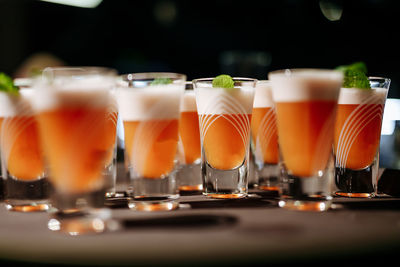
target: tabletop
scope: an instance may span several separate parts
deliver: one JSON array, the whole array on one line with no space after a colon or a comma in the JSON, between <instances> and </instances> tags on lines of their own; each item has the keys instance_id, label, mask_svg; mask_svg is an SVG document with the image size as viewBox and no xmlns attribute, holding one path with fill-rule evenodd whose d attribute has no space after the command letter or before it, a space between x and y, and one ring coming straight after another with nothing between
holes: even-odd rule
<instances>
[{"instance_id":1,"label":"tabletop","mask_svg":"<svg viewBox=\"0 0 400 267\"><path fill-rule=\"evenodd\" d=\"M200 194L189 194L180 196L180 206L178 210L166 212L139 212L131 210L127 207L125 199L121 198L109 204L113 219L118 223L119 229L99 234L72 236L50 231L47 227L49 216L46 212L30 213L9 212L0 204L0 263L85 265L186 265L231 265L278 263L289 264L325 262L338 263L383 261L396 256L400 248L400 197L381 196L371 199L358 199L334 198L333 208L326 212L305 212L284 210L278 207L278 197L256 190L252 190L246 199L229 200L210 199Z\"/></svg>"}]
</instances>

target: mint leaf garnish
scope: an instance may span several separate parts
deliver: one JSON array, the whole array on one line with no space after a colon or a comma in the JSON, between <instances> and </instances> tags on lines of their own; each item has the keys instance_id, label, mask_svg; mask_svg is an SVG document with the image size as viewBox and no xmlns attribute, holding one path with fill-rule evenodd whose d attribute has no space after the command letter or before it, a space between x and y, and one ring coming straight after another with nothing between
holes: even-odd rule
<instances>
[{"instance_id":1,"label":"mint leaf garnish","mask_svg":"<svg viewBox=\"0 0 400 267\"><path fill-rule=\"evenodd\" d=\"M336 69L342 71L344 75L344 78L342 87L347 88L371 89L369 82L367 75L367 68L364 62L356 62L354 63L349 65L345 65L337 67Z\"/></svg>"},{"instance_id":2,"label":"mint leaf garnish","mask_svg":"<svg viewBox=\"0 0 400 267\"><path fill-rule=\"evenodd\" d=\"M153 80L150 84L151 85L162 85L171 84L172 82L173 81L169 78L157 78Z\"/></svg>"},{"instance_id":3,"label":"mint leaf garnish","mask_svg":"<svg viewBox=\"0 0 400 267\"><path fill-rule=\"evenodd\" d=\"M229 89L234 88L234 82L231 76L223 74L218 76L213 79L212 86L215 88L222 88Z\"/></svg>"},{"instance_id":4,"label":"mint leaf garnish","mask_svg":"<svg viewBox=\"0 0 400 267\"><path fill-rule=\"evenodd\" d=\"M19 93L19 89L18 87L14 85L12 78L4 73L0 72L0 91L6 92L8 93L17 94Z\"/></svg>"}]
</instances>

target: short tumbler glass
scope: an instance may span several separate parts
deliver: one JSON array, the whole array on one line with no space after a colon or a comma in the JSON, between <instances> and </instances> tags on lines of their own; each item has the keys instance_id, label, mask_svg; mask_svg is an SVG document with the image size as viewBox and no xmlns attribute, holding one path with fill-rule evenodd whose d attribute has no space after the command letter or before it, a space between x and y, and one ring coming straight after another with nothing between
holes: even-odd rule
<instances>
[{"instance_id":1,"label":"short tumbler glass","mask_svg":"<svg viewBox=\"0 0 400 267\"><path fill-rule=\"evenodd\" d=\"M248 192L249 160L250 144L250 128L255 88L257 80L248 78L233 78L234 84L234 88L216 88L212 86L213 78L202 78L193 81L199 118L200 131L202 155L202 163L201 167L203 182L203 194L209 197L216 198L242 198L247 196Z\"/></svg>"},{"instance_id":2,"label":"short tumbler glass","mask_svg":"<svg viewBox=\"0 0 400 267\"><path fill-rule=\"evenodd\" d=\"M63 232L73 235L102 232L106 230L111 220L111 212L104 207L106 184L105 178L102 173L107 160L112 152L113 146L107 142L115 133L107 125L111 100L110 92L114 86L117 73L111 69L96 67L69 67L67 68L46 68L41 76L36 79L34 86L36 91L32 101L39 127L39 133L45 157L49 167L49 180L54 188L52 204L56 209L50 212L52 219L47 223L50 230Z\"/></svg>"},{"instance_id":3,"label":"short tumbler glass","mask_svg":"<svg viewBox=\"0 0 400 267\"><path fill-rule=\"evenodd\" d=\"M381 130L384 108L390 84L390 79L377 77L369 77L371 89L347 88L342 88L340 94L338 104L338 111L335 128L334 150L335 154L335 173L336 195L347 197L374 197L377 193L377 180L379 165L379 153Z\"/></svg>"},{"instance_id":4,"label":"short tumbler glass","mask_svg":"<svg viewBox=\"0 0 400 267\"><path fill-rule=\"evenodd\" d=\"M339 93L343 78L343 74L338 71L314 69L288 69L269 73L269 80L271 81L273 97L276 107L279 147L281 155L281 192L280 207L297 210L325 211L330 207L332 199L333 168L332 153L335 120Z\"/></svg>"},{"instance_id":5,"label":"short tumbler glass","mask_svg":"<svg viewBox=\"0 0 400 267\"><path fill-rule=\"evenodd\" d=\"M51 187L48 181L46 166L39 138L38 127L30 102L35 93L34 89L28 88L20 89L18 95L2 92L0 94L0 101L2 105L0 119L1 129L0 133L1 147L2 170L4 181L5 205L8 210L27 212L48 210L50 206L49 198Z\"/></svg>"},{"instance_id":6,"label":"short tumbler glass","mask_svg":"<svg viewBox=\"0 0 400 267\"><path fill-rule=\"evenodd\" d=\"M116 95L120 115L124 125L125 157L126 165L129 171L131 183L128 193L131 197L128 204L131 209L142 211L172 210L178 208L179 193L176 185L177 150L179 135L178 131L180 114L180 105L184 92L186 76L181 74L171 73L136 73L121 76L116 91Z\"/></svg>"}]
</instances>

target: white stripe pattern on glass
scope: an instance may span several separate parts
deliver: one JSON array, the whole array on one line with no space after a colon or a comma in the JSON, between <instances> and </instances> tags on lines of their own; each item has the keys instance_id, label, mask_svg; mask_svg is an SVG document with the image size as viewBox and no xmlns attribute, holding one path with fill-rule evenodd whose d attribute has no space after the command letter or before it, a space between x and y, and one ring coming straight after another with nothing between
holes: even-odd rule
<instances>
[{"instance_id":1,"label":"white stripe pattern on glass","mask_svg":"<svg viewBox=\"0 0 400 267\"><path fill-rule=\"evenodd\" d=\"M336 166L341 168L345 168L349 153L352 146L357 137L364 128L372 121L376 118L382 119L383 111L383 107L382 98L375 95L371 95L359 104L350 114L343 125L339 136L336 151Z\"/></svg>"}]
</instances>

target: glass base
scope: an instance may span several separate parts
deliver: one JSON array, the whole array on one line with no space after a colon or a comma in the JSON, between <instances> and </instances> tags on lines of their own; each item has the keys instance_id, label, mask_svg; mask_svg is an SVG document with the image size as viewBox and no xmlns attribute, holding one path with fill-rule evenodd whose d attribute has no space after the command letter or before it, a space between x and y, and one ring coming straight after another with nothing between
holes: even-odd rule
<instances>
[{"instance_id":1,"label":"glass base","mask_svg":"<svg viewBox=\"0 0 400 267\"><path fill-rule=\"evenodd\" d=\"M281 187L280 191L281 195L279 203L280 207L291 210L308 211L326 211L331 207L332 197L332 184L333 172L327 171L323 172L321 171L319 175L308 177L300 177L286 173L282 177Z\"/></svg>"},{"instance_id":2,"label":"glass base","mask_svg":"<svg viewBox=\"0 0 400 267\"><path fill-rule=\"evenodd\" d=\"M244 198L248 195L247 193L239 194L221 193L217 194L213 193L203 193L203 195L204 195L211 198L222 199L235 199Z\"/></svg>"},{"instance_id":3,"label":"glass base","mask_svg":"<svg viewBox=\"0 0 400 267\"><path fill-rule=\"evenodd\" d=\"M176 183L175 171L171 173L171 174L165 177L161 178L149 178L137 177L132 179L131 188L129 192L130 199L128 200L128 204L129 208L138 211L165 211L177 209L180 206L178 201L179 195Z\"/></svg>"},{"instance_id":4,"label":"glass base","mask_svg":"<svg viewBox=\"0 0 400 267\"><path fill-rule=\"evenodd\" d=\"M182 165L179 169L176 174L176 180L178 185L178 189L181 191L202 191L203 188L201 174L201 167L199 163L197 164L192 164Z\"/></svg>"},{"instance_id":5,"label":"glass base","mask_svg":"<svg viewBox=\"0 0 400 267\"><path fill-rule=\"evenodd\" d=\"M48 229L58 232L74 236L80 235L101 233L107 231L113 231L118 230L119 226L117 222L111 219L111 211L107 209L103 208L104 209L96 209L85 211L81 211L77 209L65 210L62 212L53 212L52 217L48 222Z\"/></svg>"},{"instance_id":6,"label":"glass base","mask_svg":"<svg viewBox=\"0 0 400 267\"><path fill-rule=\"evenodd\" d=\"M46 177L36 180L30 181L18 180L10 177L4 180L4 193L5 191L4 201L7 209L11 211L27 212L46 211L51 207L49 197L50 197L51 187Z\"/></svg>"},{"instance_id":7,"label":"glass base","mask_svg":"<svg viewBox=\"0 0 400 267\"><path fill-rule=\"evenodd\" d=\"M290 210L305 211L318 211L316 212L326 211L331 207L332 201L330 200L324 199L318 200L314 199L309 201L307 200L301 200L285 199L281 199L279 202L279 207Z\"/></svg>"},{"instance_id":8,"label":"glass base","mask_svg":"<svg viewBox=\"0 0 400 267\"><path fill-rule=\"evenodd\" d=\"M170 198L162 197L138 197L131 200L128 203L129 208L134 210L137 211L168 211L178 209L179 205L178 199L177 201L178 196L174 196L176 197L168 197Z\"/></svg>"},{"instance_id":9,"label":"glass base","mask_svg":"<svg viewBox=\"0 0 400 267\"><path fill-rule=\"evenodd\" d=\"M207 163L203 163L202 173L203 179L203 194L209 197L214 198L225 198L223 199L235 198L233 199L246 197L248 193L248 169L246 161L238 167L234 169L228 170L222 170L216 169L212 167Z\"/></svg>"},{"instance_id":10,"label":"glass base","mask_svg":"<svg viewBox=\"0 0 400 267\"><path fill-rule=\"evenodd\" d=\"M259 176L258 181L258 189L265 191L275 191L275 192L279 191L279 166L276 164L261 163L256 165L259 166L257 171Z\"/></svg>"},{"instance_id":11,"label":"glass base","mask_svg":"<svg viewBox=\"0 0 400 267\"><path fill-rule=\"evenodd\" d=\"M199 184L195 185L182 185L178 187L179 191L191 192L196 191L201 191L203 190L203 186L202 184Z\"/></svg>"},{"instance_id":12,"label":"glass base","mask_svg":"<svg viewBox=\"0 0 400 267\"><path fill-rule=\"evenodd\" d=\"M338 190L334 193L339 196L354 198L371 198L376 196L377 192L377 171L374 167L375 163L371 164L373 165L361 170L353 170L345 168L335 168L335 181L337 189Z\"/></svg>"},{"instance_id":13,"label":"glass base","mask_svg":"<svg viewBox=\"0 0 400 267\"><path fill-rule=\"evenodd\" d=\"M24 212L35 212L48 211L51 207L50 203L46 200L42 201L32 200L26 199L28 200L14 200L10 199L5 201L5 205L7 209L7 210L11 211Z\"/></svg>"}]
</instances>

